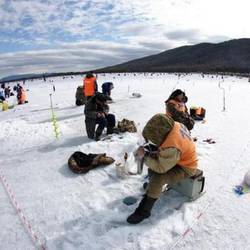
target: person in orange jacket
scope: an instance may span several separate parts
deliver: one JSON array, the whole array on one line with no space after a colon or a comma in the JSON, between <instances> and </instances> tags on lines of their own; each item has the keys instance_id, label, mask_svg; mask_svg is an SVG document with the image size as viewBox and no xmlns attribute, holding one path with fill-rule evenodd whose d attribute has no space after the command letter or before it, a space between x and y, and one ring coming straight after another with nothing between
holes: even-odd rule
<instances>
[{"instance_id":1,"label":"person in orange jacket","mask_svg":"<svg viewBox=\"0 0 250 250\"><path fill-rule=\"evenodd\" d=\"M183 124L190 130L192 130L194 126L194 122L195 123L191 116L189 114L186 105L185 105L188 99L184 92L182 90L178 89L176 89L169 97L165 102L166 110L166 114L174 119L174 120L179 122Z\"/></svg>"},{"instance_id":2,"label":"person in orange jacket","mask_svg":"<svg viewBox=\"0 0 250 250\"><path fill-rule=\"evenodd\" d=\"M18 91L17 97L18 101L18 104L23 104L27 102L26 97L26 91L22 88L24 87L20 87Z\"/></svg>"},{"instance_id":3,"label":"person in orange jacket","mask_svg":"<svg viewBox=\"0 0 250 250\"><path fill-rule=\"evenodd\" d=\"M170 117L163 114L156 114L149 120L143 130L142 134L145 140L150 143L146 146L140 146L137 150L136 154L141 160L143 157L145 165L147 165L150 170L150 178L146 189L146 193L135 211L127 218L127 222L131 224L135 224L139 223L151 215L151 210L155 202L161 196L162 189L165 184L173 184L191 176L195 175L198 163L195 145L191 137L188 129L183 124L176 122Z\"/></svg>"},{"instance_id":4,"label":"person in orange jacket","mask_svg":"<svg viewBox=\"0 0 250 250\"><path fill-rule=\"evenodd\" d=\"M97 83L96 78L93 74L93 73L89 72L91 73L87 73L83 81L83 89L84 95L87 99L87 100L93 96L94 96L94 94L98 91L98 87Z\"/></svg>"}]
</instances>

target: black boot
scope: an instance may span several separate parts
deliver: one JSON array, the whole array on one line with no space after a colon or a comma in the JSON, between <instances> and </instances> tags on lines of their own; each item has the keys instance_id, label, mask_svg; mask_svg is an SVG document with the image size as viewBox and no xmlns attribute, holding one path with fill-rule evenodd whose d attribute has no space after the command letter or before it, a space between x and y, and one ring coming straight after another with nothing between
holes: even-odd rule
<instances>
[{"instance_id":1,"label":"black boot","mask_svg":"<svg viewBox=\"0 0 250 250\"><path fill-rule=\"evenodd\" d=\"M137 224L144 220L145 219L151 216L151 210L154 204L157 199L152 198L145 195L141 201L139 205L133 213L127 218L127 222L131 224Z\"/></svg>"},{"instance_id":2,"label":"black boot","mask_svg":"<svg viewBox=\"0 0 250 250\"><path fill-rule=\"evenodd\" d=\"M107 134L119 134L119 129L116 127L107 127Z\"/></svg>"},{"instance_id":3,"label":"black boot","mask_svg":"<svg viewBox=\"0 0 250 250\"><path fill-rule=\"evenodd\" d=\"M99 126L96 130L95 135L95 139L94 137L95 141L99 141L101 137L103 129L100 129Z\"/></svg>"},{"instance_id":4,"label":"black boot","mask_svg":"<svg viewBox=\"0 0 250 250\"><path fill-rule=\"evenodd\" d=\"M113 134L113 127L109 127L108 125L107 130L107 136L109 134Z\"/></svg>"}]
</instances>

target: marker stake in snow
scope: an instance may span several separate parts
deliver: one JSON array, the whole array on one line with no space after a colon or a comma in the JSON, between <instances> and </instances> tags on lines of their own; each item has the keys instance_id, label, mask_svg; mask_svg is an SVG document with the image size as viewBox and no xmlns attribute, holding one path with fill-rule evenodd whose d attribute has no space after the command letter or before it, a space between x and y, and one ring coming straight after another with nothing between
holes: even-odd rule
<instances>
[{"instance_id":1,"label":"marker stake in snow","mask_svg":"<svg viewBox=\"0 0 250 250\"><path fill-rule=\"evenodd\" d=\"M194 219L190 226L187 227L182 234L179 235L176 241L173 242L169 248L171 250L175 249L175 248L178 244L180 242L185 239L186 236L192 231L193 231L194 226L199 222L200 218L204 215L206 211L209 207L212 202L213 201L209 202L208 203L199 213Z\"/></svg>"},{"instance_id":2,"label":"marker stake in snow","mask_svg":"<svg viewBox=\"0 0 250 250\"><path fill-rule=\"evenodd\" d=\"M26 229L30 236L32 241L36 248L38 245L39 249L45 250L46 249L45 244L38 235L33 229L30 223L24 214L15 197L13 192L10 187L1 169L0 170L0 180L1 180L3 185L14 208L16 210L21 222Z\"/></svg>"},{"instance_id":3,"label":"marker stake in snow","mask_svg":"<svg viewBox=\"0 0 250 250\"><path fill-rule=\"evenodd\" d=\"M221 82L219 82L218 87L223 90L223 110L221 111L226 111L225 102L225 88L223 87L221 87ZM223 79L223 81L224 81L224 80Z\"/></svg>"},{"instance_id":4,"label":"marker stake in snow","mask_svg":"<svg viewBox=\"0 0 250 250\"><path fill-rule=\"evenodd\" d=\"M59 139L60 133L59 127L57 121L56 116L54 112L52 100L52 94L50 94L50 102L51 106L52 118L52 123L54 130L55 136L58 140Z\"/></svg>"}]
</instances>

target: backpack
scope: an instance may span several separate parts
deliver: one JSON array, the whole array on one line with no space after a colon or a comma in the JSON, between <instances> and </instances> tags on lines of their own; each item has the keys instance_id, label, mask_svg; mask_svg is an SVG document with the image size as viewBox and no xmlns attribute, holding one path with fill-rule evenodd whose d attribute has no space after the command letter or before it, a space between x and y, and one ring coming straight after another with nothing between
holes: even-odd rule
<instances>
[{"instance_id":1,"label":"backpack","mask_svg":"<svg viewBox=\"0 0 250 250\"><path fill-rule=\"evenodd\" d=\"M125 132L136 133L137 131L137 129L134 121L126 119L121 120L123 121L118 121L118 125L117 126L119 130L119 132Z\"/></svg>"},{"instance_id":2,"label":"backpack","mask_svg":"<svg viewBox=\"0 0 250 250\"><path fill-rule=\"evenodd\" d=\"M167 135L173 127L174 125L174 120L170 117L165 114L156 114L148 121L144 128L142 132L143 137L147 140L151 142L157 146L160 146L163 142Z\"/></svg>"},{"instance_id":3,"label":"backpack","mask_svg":"<svg viewBox=\"0 0 250 250\"><path fill-rule=\"evenodd\" d=\"M86 99L83 92L83 86L78 86L76 92L75 96L76 100L76 104L77 106L84 105L86 103Z\"/></svg>"}]
</instances>

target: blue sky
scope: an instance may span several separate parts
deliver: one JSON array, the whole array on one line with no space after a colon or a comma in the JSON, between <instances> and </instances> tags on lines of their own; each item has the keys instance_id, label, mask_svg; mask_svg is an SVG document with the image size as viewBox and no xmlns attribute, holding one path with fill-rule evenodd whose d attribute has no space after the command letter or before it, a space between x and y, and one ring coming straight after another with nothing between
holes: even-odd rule
<instances>
[{"instance_id":1,"label":"blue sky","mask_svg":"<svg viewBox=\"0 0 250 250\"><path fill-rule=\"evenodd\" d=\"M184 45L190 45L202 42L219 42L236 38L250 37L250 17L249 13L250 5L249 0L114 0L69 0L0 0L0 78L12 74L74 71L95 69L120 63L137 58L162 52L162 51Z\"/></svg>"}]
</instances>

